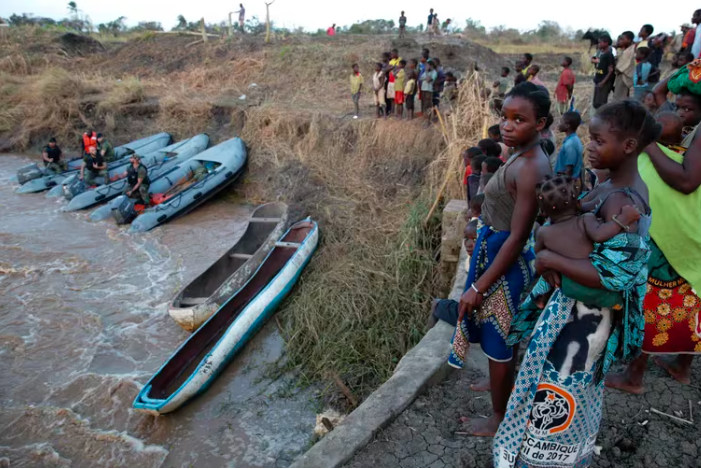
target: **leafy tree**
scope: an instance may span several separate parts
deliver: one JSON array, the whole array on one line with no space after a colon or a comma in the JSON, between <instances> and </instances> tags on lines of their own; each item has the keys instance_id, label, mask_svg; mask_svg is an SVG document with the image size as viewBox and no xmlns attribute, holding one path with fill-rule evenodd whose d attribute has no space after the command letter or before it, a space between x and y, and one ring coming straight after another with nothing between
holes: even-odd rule
<instances>
[{"instance_id":1,"label":"leafy tree","mask_svg":"<svg viewBox=\"0 0 701 469\"><path fill-rule=\"evenodd\" d=\"M174 29L178 30L182 30L187 29L188 23L185 17L181 14L182 15L178 15L177 19L178 23Z\"/></svg>"},{"instance_id":2,"label":"leafy tree","mask_svg":"<svg viewBox=\"0 0 701 469\"><path fill-rule=\"evenodd\" d=\"M70 1L67 7L70 13L75 16L76 15L78 14L78 10L77 3L74 1Z\"/></svg>"},{"instance_id":3,"label":"leafy tree","mask_svg":"<svg viewBox=\"0 0 701 469\"><path fill-rule=\"evenodd\" d=\"M132 31L140 32L149 31L163 31L163 28L160 22L151 21L145 22L143 21L138 23L135 27L131 28Z\"/></svg>"}]
</instances>

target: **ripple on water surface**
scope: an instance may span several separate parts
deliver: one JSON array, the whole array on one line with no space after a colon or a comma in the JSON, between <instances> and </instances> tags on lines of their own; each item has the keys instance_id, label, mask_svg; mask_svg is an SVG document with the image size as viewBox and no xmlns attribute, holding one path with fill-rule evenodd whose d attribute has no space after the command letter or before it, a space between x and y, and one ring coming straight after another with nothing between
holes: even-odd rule
<instances>
[{"instance_id":1,"label":"ripple on water surface","mask_svg":"<svg viewBox=\"0 0 701 469\"><path fill-rule=\"evenodd\" d=\"M62 199L46 199L43 194L16 195L10 177L17 168L29 162L27 158L0 156L0 306L0 459L0 464L19 466L275 466L286 465L307 446L315 420L313 391L294 391L289 376L272 381L265 379L265 366L282 359L282 341L272 320L203 395L173 414L156 418L131 411L131 403L140 388L188 335L169 318L165 303L183 286L214 261L243 234L251 208L216 199L188 215L146 234L130 235L110 221L91 223L86 212L61 213Z\"/></svg>"}]
</instances>

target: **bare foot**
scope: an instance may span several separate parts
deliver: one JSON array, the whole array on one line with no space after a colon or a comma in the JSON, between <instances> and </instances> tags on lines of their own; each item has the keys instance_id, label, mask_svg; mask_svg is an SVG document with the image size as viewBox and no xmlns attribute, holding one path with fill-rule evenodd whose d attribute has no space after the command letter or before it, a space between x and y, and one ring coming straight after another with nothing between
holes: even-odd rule
<instances>
[{"instance_id":1,"label":"bare foot","mask_svg":"<svg viewBox=\"0 0 701 469\"><path fill-rule=\"evenodd\" d=\"M666 360L660 357L655 357L654 362L659 366L664 369L675 379L679 382L686 385L690 384L690 367L681 367L677 361L678 360Z\"/></svg>"},{"instance_id":2,"label":"bare foot","mask_svg":"<svg viewBox=\"0 0 701 469\"><path fill-rule=\"evenodd\" d=\"M467 431L473 436L484 437L494 437L504 416L498 417L494 415L488 418L471 418L463 417L460 419L461 423L469 423L471 428Z\"/></svg>"},{"instance_id":3,"label":"bare foot","mask_svg":"<svg viewBox=\"0 0 701 469\"><path fill-rule=\"evenodd\" d=\"M485 378L481 378L469 386L472 391L479 392L491 391L491 387L490 378L488 377L483 377Z\"/></svg>"},{"instance_id":4,"label":"bare foot","mask_svg":"<svg viewBox=\"0 0 701 469\"><path fill-rule=\"evenodd\" d=\"M607 375L605 381L605 386L609 388L617 389L622 391L638 395L644 393L644 386L640 385L636 385L632 383L627 373L612 373Z\"/></svg>"}]
</instances>

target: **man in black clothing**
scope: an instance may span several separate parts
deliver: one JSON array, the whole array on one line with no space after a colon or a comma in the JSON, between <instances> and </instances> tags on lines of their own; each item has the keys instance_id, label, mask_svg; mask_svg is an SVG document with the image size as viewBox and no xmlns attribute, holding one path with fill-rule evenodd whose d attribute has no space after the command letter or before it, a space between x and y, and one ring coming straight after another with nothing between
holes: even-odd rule
<instances>
[{"instance_id":1,"label":"man in black clothing","mask_svg":"<svg viewBox=\"0 0 701 469\"><path fill-rule=\"evenodd\" d=\"M605 35L599 38L599 46L600 54L598 58L592 58L592 63L596 64L596 73L594 79L595 86L593 102L593 107L597 109L607 103L609 94L612 90L614 79L615 60L611 48L612 41L610 36Z\"/></svg>"},{"instance_id":2,"label":"man in black clothing","mask_svg":"<svg viewBox=\"0 0 701 469\"><path fill-rule=\"evenodd\" d=\"M84 180L88 187L96 186L96 177L104 177L105 184L109 184L109 179L107 165L102 156L98 152L96 147L91 147L89 155L86 156L81 167L80 175L80 179Z\"/></svg>"},{"instance_id":3,"label":"man in black clothing","mask_svg":"<svg viewBox=\"0 0 701 469\"><path fill-rule=\"evenodd\" d=\"M62 150L58 146L55 138L51 138L47 146L43 149L42 156L46 169L56 173L66 171L67 167L66 163L62 159Z\"/></svg>"}]
</instances>

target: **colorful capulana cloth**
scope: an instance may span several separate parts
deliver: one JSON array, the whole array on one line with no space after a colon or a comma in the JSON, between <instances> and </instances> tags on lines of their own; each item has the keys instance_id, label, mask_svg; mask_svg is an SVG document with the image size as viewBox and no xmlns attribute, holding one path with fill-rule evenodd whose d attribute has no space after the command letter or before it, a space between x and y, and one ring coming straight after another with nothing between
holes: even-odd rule
<instances>
[{"instance_id":1,"label":"colorful capulana cloth","mask_svg":"<svg viewBox=\"0 0 701 469\"><path fill-rule=\"evenodd\" d=\"M462 369L469 342L481 344L482 350L491 360L503 362L512 360L512 347L506 345L512 318L517 311L522 295L535 279L533 240L532 235L517 259L508 270L485 294L481 307L466 316L458 323L452 344L452 350L447 363L454 367ZM486 271L509 236L510 232L497 230L486 224L480 229L465 289L466 290Z\"/></svg>"},{"instance_id":2,"label":"colorful capulana cloth","mask_svg":"<svg viewBox=\"0 0 701 469\"><path fill-rule=\"evenodd\" d=\"M670 77L667 84L669 91L675 94L679 94L683 88L692 93L701 95L701 59L697 59L692 62L682 67Z\"/></svg>"},{"instance_id":3,"label":"colorful capulana cloth","mask_svg":"<svg viewBox=\"0 0 701 469\"><path fill-rule=\"evenodd\" d=\"M588 305L565 296L561 289L556 289L542 314L535 304L538 297L544 295L550 288L544 280L539 281L515 317L507 345L513 345L533 332L514 389L508 402L506 415L494 439L493 454L495 467L584 467L590 464L601 420L604 384L603 376L615 359L634 355L641 345L643 332L642 301L646 289L647 267L650 251L647 239L635 233L624 233L596 246L589 258L599 273L602 284L606 289L624 292L626 303L620 311Z\"/></svg>"},{"instance_id":4,"label":"colorful capulana cloth","mask_svg":"<svg viewBox=\"0 0 701 469\"><path fill-rule=\"evenodd\" d=\"M701 219L701 188L689 194L684 194L670 187L661 177L655 168L647 153L641 153L638 159L638 169L641 177L648 187L649 195L649 203L654 215L649 233L664 254L667 260L679 274L689 282L697 291L701 291L701 231L699 223ZM668 157L674 161L681 164L684 160L684 156L665 147L658 145L659 149Z\"/></svg>"},{"instance_id":5,"label":"colorful capulana cloth","mask_svg":"<svg viewBox=\"0 0 701 469\"><path fill-rule=\"evenodd\" d=\"M650 354L701 354L701 300L689 283L674 270L655 243L651 243L652 252L649 264L649 275L646 295L644 301L645 332L643 346L643 352Z\"/></svg>"}]
</instances>

